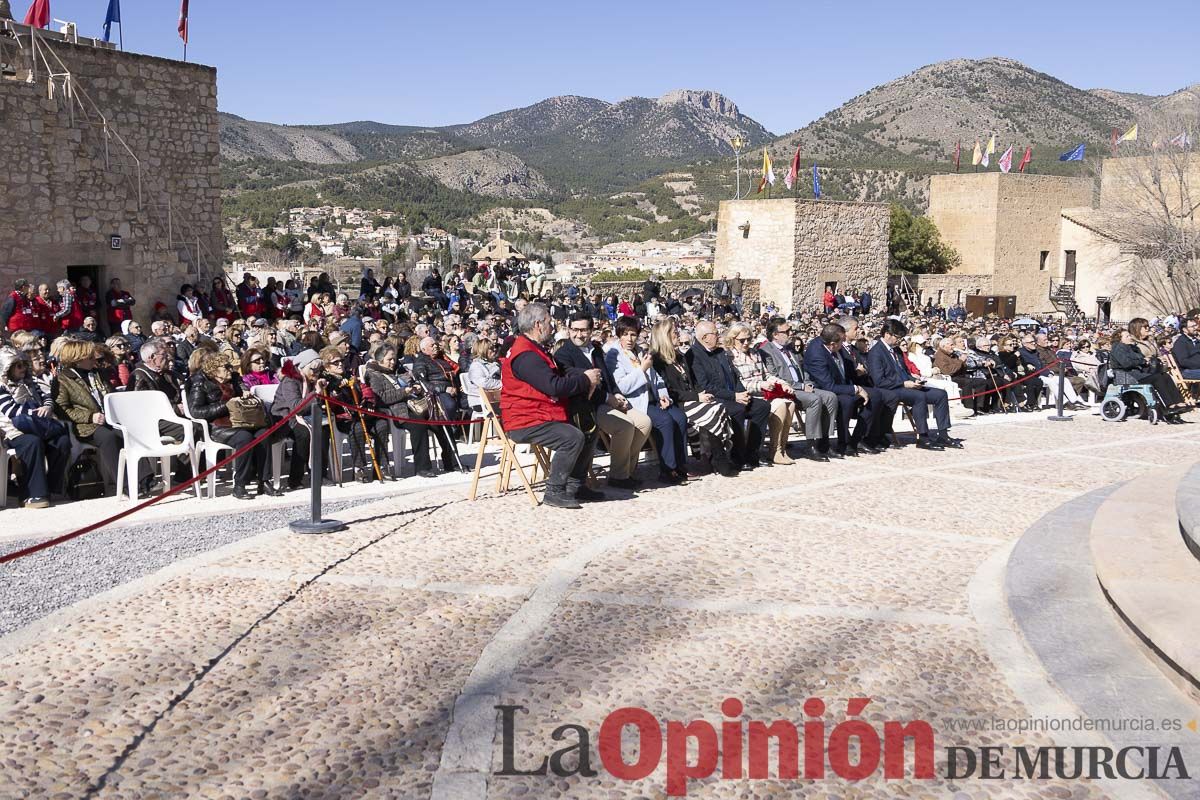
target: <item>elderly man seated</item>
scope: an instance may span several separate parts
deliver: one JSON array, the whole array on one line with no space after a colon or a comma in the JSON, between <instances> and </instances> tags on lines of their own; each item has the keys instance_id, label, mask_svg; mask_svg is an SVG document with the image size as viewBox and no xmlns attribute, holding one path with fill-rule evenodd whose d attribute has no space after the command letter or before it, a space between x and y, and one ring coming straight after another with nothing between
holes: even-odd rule
<instances>
[{"instance_id":1,"label":"elderly man seated","mask_svg":"<svg viewBox=\"0 0 1200 800\"><path fill-rule=\"evenodd\" d=\"M834 393L818 386L806 375L799 356L788 345L794 330L792 323L780 316L770 319L766 329L767 341L760 346L768 371L793 389L797 407L803 410L806 438L809 448L801 453L801 457L821 462L827 461L830 451L829 436L838 415L838 399Z\"/></svg>"},{"instance_id":2,"label":"elderly man seated","mask_svg":"<svg viewBox=\"0 0 1200 800\"><path fill-rule=\"evenodd\" d=\"M723 407L733 422L733 442L731 458L735 466L749 471L758 466L760 449L769 424L770 406L764 399L752 397L742 383L728 353L718 345L718 335L715 323L704 319L695 326L695 344L688 351L685 357L697 390L711 394Z\"/></svg>"},{"instance_id":3,"label":"elderly man seated","mask_svg":"<svg viewBox=\"0 0 1200 800\"><path fill-rule=\"evenodd\" d=\"M571 509L581 508L577 496L587 475L586 436L581 430L568 422L567 403L576 395L590 396L600 383L600 370L562 370L545 348L553 341L555 332L548 308L539 302L525 305L517 316L518 334L502 363L501 414L507 434L513 442L537 444L553 451L544 499L545 505Z\"/></svg>"}]
</instances>

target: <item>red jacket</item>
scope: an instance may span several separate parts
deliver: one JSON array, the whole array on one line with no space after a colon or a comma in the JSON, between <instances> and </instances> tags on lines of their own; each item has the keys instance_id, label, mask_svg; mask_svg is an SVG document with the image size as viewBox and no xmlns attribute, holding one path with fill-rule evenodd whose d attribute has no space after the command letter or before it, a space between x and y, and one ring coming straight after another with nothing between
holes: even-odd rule
<instances>
[{"instance_id":1,"label":"red jacket","mask_svg":"<svg viewBox=\"0 0 1200 800\"><path fill-rule=\"evenodd\" d=\"M58 320L59 325L63 331L72 331L80 329L85 315L84 309L77 292L73 295L67 294L54 303L53 310L56 317L70 302L70 307L66 314Z\"/></svg>"},{"instance_id":2,"label":"red jacket","mask_svg":"<svg viewBox=\"0 0 1200 800\"><path fill-rule=\"evenodd\" d=\"M49 329L42 326L42 318L34 298L29 298L17 291L12 291L11 296L14 306L12 314L8 321L7 328L10 332L25 330L41 330L45 333Z\"/></svg>"},{"instance_id":3,"label":"red jacket","mask_svg":"<svg viewBox=\"0 0 1200 800\"><path fill-rule=\"evenodd\" d=\"M34 298L34 303L38 319L38 324L36 328L48 334L56 327L54 318L55 310L51 303L39 295Z\"/></svg>"},{"instance_id":4,"label":"red jacket","mask_svg":"<svg viewBox=\"0 0 1200 800\"><path fill-rule=\"evenodd\" d=\"M515 377L512 371L512 361L524 352L534 352L557 373L562 372L552 357L525 336L516 337L507 357L501 360L501 414L505 430L519 430L548 422L567 422L566 400L547 395Z\"/></svg>"}]
</instances>

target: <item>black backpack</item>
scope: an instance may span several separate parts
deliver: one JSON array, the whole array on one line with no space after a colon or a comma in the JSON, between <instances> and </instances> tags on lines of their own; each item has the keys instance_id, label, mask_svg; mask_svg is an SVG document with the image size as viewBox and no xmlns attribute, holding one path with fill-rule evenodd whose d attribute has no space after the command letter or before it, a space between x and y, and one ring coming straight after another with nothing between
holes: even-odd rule
<instances>
[{"instance_id":1,"label":"black backpack","mask_svg":"<svg viewBox=\"0 0 1200 800\"><path fill-rule=\"evenodd\" d=\"M105 495L105 483L98 463L92 454L86 452L69 468L66 481L66 494L72 500L76 501L81 500L96 499Z\"/></svg>"}]
</instances>

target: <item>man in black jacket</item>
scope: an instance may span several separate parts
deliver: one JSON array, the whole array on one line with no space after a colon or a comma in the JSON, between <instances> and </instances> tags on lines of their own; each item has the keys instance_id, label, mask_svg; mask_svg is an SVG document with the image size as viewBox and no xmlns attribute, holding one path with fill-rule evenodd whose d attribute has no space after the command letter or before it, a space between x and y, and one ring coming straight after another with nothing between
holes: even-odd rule
<instances>
[{"instance_id":1,"label":"man in black jacket","mask_svg":"<svg viewBox=\"0 0 1200 800\"><path fill-rule=\"evenodd\" d=\"M734 436L731 456L734 464L750 471L758 466L759 454L770 413L770 404L760 398L753 398L746 390L727 352L719 347L716 327L713 322L705 320L695 326L696 344L687 351L686 360L697 389L712 394L733 420Z\"/></svg>"},{"instance_id":2,"label":"man in black jacket","mask_svg":"<svg viewBox=\"0 0 1200 800\"><path fill-rule=\"evenodd\" d=\"M1184 378L1190 380L1200 380L1200 322L1195 318L1188 318L1185 323L1183 332L1176 339L1171 348L1172 354Z\"/></svg>"},{"instance_id":3,"label":"man in black jacket","mask_svg":"<svg viewBox=\"0 0 1200 800\"><path fill-rule=\"evenodd\" d=\"M182 390L172 370L172 354L170 344L165 338L155 337L145 341L140 350L140 363L133 369L129 391L158 391L164 394L176 414L182 416ZM159 433L175 442L183 441L184 436L183 425L167 421L159 421ZM181 483L190 478L189 465L182 456L176 456L171 458L174 466L174 483ZM197 435L202 437L202 431Z\"/></svg>"},{"instance_id":4,"label":"man in black jacket","mask_svg":"<svg viewBox=\"0 0 1200 800\"><path fill-rule=\"evenodd\" d=\"M555 362L565 373L574 370L599 370L600 382L589 395L572 397L568 406L570 421L582 430L586 437L583 456L589 470L594 456L594 445L599 431L603 426L614 442L621 438L601 423L606 411L621 411L629 407L628 401L617 392L615 380L605 362L603 353L592 341L593 324L590 317L577 313L571 317L568 328L569 339L562 343L554 355ZM575 496L580 500L602 500L604 495L581 485ZM606 424L610 426L620 421L619 414Z\"/></svg>"},{"instance_id":5,"label":"man in black jacket","mask_svg":"<svg viewBox=\"0 0 1200 800\"><path fill-rule=\"evenodd\" d=\"M907 328L900 320L886 319L882 325L879 339L872 345L867 358L869 373L874 386L882 392L886 413L893 413L900 402L911 407L913 421L917 436L917 448L940 451L943 447L962 448L961 440L949 436L950 422L948 396L944 390L925 386L925 379L909 374L897 348L901 339L909 333ZM930 431L928 425L928 410L932 406L937 425L936 434Z\"/></svg>"}]
</instances>

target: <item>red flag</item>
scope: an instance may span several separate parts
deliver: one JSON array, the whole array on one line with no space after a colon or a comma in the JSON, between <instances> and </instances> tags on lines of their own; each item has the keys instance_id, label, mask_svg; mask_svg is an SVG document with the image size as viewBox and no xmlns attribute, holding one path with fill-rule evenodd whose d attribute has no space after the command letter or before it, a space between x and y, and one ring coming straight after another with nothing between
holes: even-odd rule
<instances>
[{"instance_id":1,"label":"red flag","mask_svg":"<svg viewBox=\"0 0 1200 800\"><path fill-rule=\"evenodd\" d=\"M961 141L956 142L956 147L954 157L955 172L958 173L960 165L961 149Z\"/></svg>"},{"instance_id":2,"label":"red flag","mask_svg":"<svg viewBox=\"0 0 1200 800\"><path fill-rule=\"evenodd\" d=\"M34 0L25 17L24 24L30 26L40 28L47 28L51 19L50 4L50 0Z\"/></svg>"},{"instance_id":3,"label":"red flag","mask_svg":"<svg viewBox=\"0 0 1200 800\"><path fill-rule=\"evenodd\" d=\"M1032 150L1031 146L1027 146L1027 148L1019 163L1018 172L1023 173L1027 165L1031 163L1032 157Z\"/></svg>"},{"instance_id":4,"label":"red flag","mask_svg":"<svg viewBox=\"0 0 1200 800\"><path fill-rule=\"evenodd\" d=\"M1115 157L1117 153L1118 143L1118 138L1119 134L1117 129L1113 128L1111 135L1111 147L1112 155Z\"/></svg>"},{"instance_id":5,"label":"red flag","mask_svg":"<svg viewBox=\"0 0 1200 800\"><path fill-rule=\"evenodd\" d=\"M180 16L177 30L184 43L188 44L188 24L189 0L182 0L181 5Z\"/></svg>"},{"instance_id":6,"label":"red flag","mask_svg":"<svg viewBox=\"0 0 1200 800\"><path fill-rule=\"evenodd\" d=\"M784 182L789 190L797 183L800 158L800 145L798 144L796 152L792 161L788 172L785 177Z\"/></svg>"}]
</instances>

